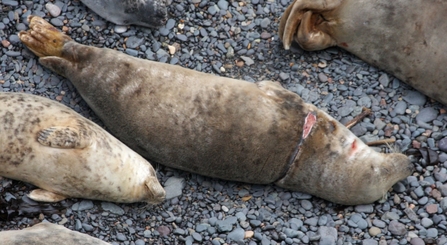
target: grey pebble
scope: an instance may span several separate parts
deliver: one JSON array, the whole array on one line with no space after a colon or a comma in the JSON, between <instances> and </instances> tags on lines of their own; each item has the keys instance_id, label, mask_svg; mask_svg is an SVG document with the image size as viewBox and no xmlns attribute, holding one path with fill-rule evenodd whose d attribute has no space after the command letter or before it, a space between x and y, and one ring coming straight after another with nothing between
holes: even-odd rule
<instances>
[{"instance_id":1,"label":"grey pebble","mask_svg":"<svg viewBox=\"0 0 447 245\"><path fill-rule=\"evenodd\" d=\"M229 5L227 1L223 0L219 0L217 4L219 8L223 10L227 10L228 9L228 5Z\"/></svg>"},{"instance_id":2,"label":"grey pebble","mask_svg":"<svg viewBox=\"0 0 447 245\"><path fill-rule=\"evenodd\" d=\"M316 226L318 222L318 219L316 218L308 218L310 219L306 219L304 222L304 224L312 226Z\"/></svg>"},{"instance_id":3,"label":"grey pebble","mask_svg":"<svg viewBox=\"0 0 447 245\"><path fill-rule=\"evenodd\" d=\"M407 91L407 93L403 98L404 100L410 104L414 105L418 105L421 106L425 104L426 100L426 96L420 93L421 92L413 91Z\"/></svg>"},{"instance_id":4,"label":"grey pebble","mask_svg":"<svg viewBox=\"0 0 447 245\"><path fill-rule=\"evenodd\" d=\"M433 225L433 220L428 218L422 218L421 221L421 225L425 227L426 228L427 228Z\"/></svg>"},{"instance_id":5,"label":"grey pebble","mask_svg":"<svg viewBox=\"0 0 447 245\"><path fill-rule=\"evenodd\" d=\"M20 40L18 36L19 35L13 34L11 35L10 35L8 39L10 43L14 45L20 43Z\"/></svg>"},{"instance_id":6,"label":"grey pebble","mask_svg":"<svg viewBox=\"0 0 447 245\"><path fill-rule=\"evenodd\" d=\"M62 19L61 21L59 18L52 18L50 21L51 24L58 27L64 26L63 25Z\"/></svg>"},{"instance_id":7,"label":"grey pebble","mask_svg":"<svg viewBox=\"0 0 447 245\"><path fill-rule=\"evenodd\" d=\"M410 244L413 245L425 245L425 242L423 241L424 240L418 237L413 237L412 239L411 237Z\"/></svg>"},{"instance_id":8,"label":"grey pebble","mask_svg":"<svg viewBox=\"0 0 447 245\"><path fill-rule=\"evenodd\" d=\"M299 233L299 231L293 229L287 228L284 231L284 233L287 237L292 238L298 237Z\"/></svg>"},{"instance_id":9,"label":"grey pebble","mask_svg":"<svg viewBox=\"0 0 447 245\"><path fill-rule=\"evenodd\" d=\"M61 9L56 5L51 3L47 3L46 5L45 3L45 7L48 11L52 17L58 17L61 13Z\"/></svg>"},{"instance_id":10,"label":"grey pebble","mask_svg":"<svg viewBox=\"0 0 447 245\"><path fill-rule=\"evenodd\" d=\"M144 43L144 39L143 38L139 38L135 36L131 36L127 39L126 44L126 46L129 48L134 49L138 47Z\"/></svg>"},{"instance_id":11,"label":"grey pebble","mask_svg":"<svg viewBox=\"0 0 447 245\"><path fill-rule=\"evenodd\" d=\"M319 73L318 76L318 77L321 83L322 82L327 82L328 81L328 77L323 73Z\"/></svg>"},{"instance_id":12,"label":"grey pebble","mask_svg":"<svg viewBox=\"0 0 447 245\"><path fill-rule=\"evenodd\" d=\"M180 178L178 177L172 176L165 182L164 187L164 188L166 192L166 199L170 199L182 195L182 191L184 187L184 178Z\"/></svg>"},{"instance_id":13,"label":"grey pebble","mask_svg":"<svg viewBox=\"0 0 447 245\"><path fill-rule=\"evenodd\" d=\"M302 207L306 210L311 210L313 207L312 203L308 200L301 200L300 203Z\"/></svg>"},{"instance_id":14,"label":"grey pebble","mask_svg":"<svg viewBox=\"0 0 447 245\"><path fill-rule=\"evenodd\" d=\"M18 6L18 1L8 0L3 0L3 1L2 5L3 4L6 6Z\"/></svg>"},{"instance_id":15,"label":"grey pebble","mask_svg":"<svg viewBox=\"0 0 447 245\"><path fill-rule=\"evenodd\" d=\"M139 239L135 241L135 245L145 245L146 244L144 240L140 239Z\"/></svg>"},{"instance_id":16,"label":"grey pebble","mask_svg":"<svg viewBox=\"0 0 447 245\"><path fill-rule=\"evenodd\" d=\"M407 230L406 231L405 225L395 220L393 220L389 223L388 230L394 235L398 235L400 236L406 234Z\"/></svg>"},{"instance_id":17,"label":"grey pebble","mask_svg":"<svg viewBox=\"0 0 447 245\"><path fill-rule=\"evenodd\" d=\"M251 57L241 56L241 58L245 63L247 66L253 65L254 63L253 59L249 58Z\"/></svg>"},{"instance_id":18,"label":"grey pebble","mask_svg":"<svg viewBox=\"0 0 447 245\"><path fill-rule=\"evenodd\" d=\"M103 210L108 211L114 214L121 215L123 215L124 214L124 210L120 207L115 204L108 202L101 202L101 206Z\"/></svg>"},{"instance_id":19,"label":"grey pebble","mask_svg":"<svg viewBox=\"0 0 447 245\"><path fill-rule=\"evenodd\" d=\"M393 212L385 212L382 216L381 218L384 220L395 220L399 219L399 215L397 213Z\"/></svg>"},{"instance_id":20,"label":"grey pebble","mask_svg":"<svg viewBox=\"0 0 447 245\"><path fill-rule=\"evenodd\" d=\"M73 204L74 205L70 208L74 211L82 211L92 209L94 206L92 201L88 200L81 200L83 201Z\"/></svg>"},{"instance_id":21,"label":"grey pebble","mask_svg":"<svg viewBox=\"0 0 447 245\"><path fill-rule=\"evenodd\" d=\"M117 233L116 236L117 240L122 241L127 241L127 237L122 233Z\"/></svg>"},{"instance_id":22,"label":"grey pebble","mask_svg":"<svg viewBox=\"0 0 447 245\"><path fill-rule=\"evenodd\" d=\"M127 31L127 27L125 26L120 25L116 25L114 28L114 32L119 34L122 33L126 32Z\"/></svg>"},{"instance_id":23,"label":"grey pebble","mask_svg":"<svg viewBox=\"0 0 447 245\"><path fill-rule=\"evenodd\" d=\"M435 110L435 109L431 107L426 107L428 108L423 108L418 114L416 117L416 120L419 122L426 122L424 123L430 122L437 118L438 114L438 110Z\"/></svg>"},{"instance_id":24,"label":"grey pebble","mask_svg":"<svg viewBox=\"0 0 447 245\"><path fill-rule=\"evenodd\" d=\"M261 28L268 28L270 24L270 19L268 18L264 18L261 22Z\"/></svg>"},{"instance_id":25,"label":"grey pebble","mask_svg":"<svg viewBox=\"0 0 447 245\"><path fill-rule=\"evenodd\" d=\"M447 137L444 137L446 138L441 138L443 139L439 140L438 144L439 150L446 152L447 152Z\"/></svg>"},{"instance_id":26,"label":"grey pebble","mask_svg":"<svg viewBox=\"0 0 447 245\"><path fill-rule=\"evenodd\" d=\"M383 221L378 219L374 219L372 222L373 225L379 228L384 228L386 227L386 223Z\"/></svg>"},{"instance_id":27,"label":"grey pebble","mask_svg":"<svg viewBox=\"0 0 447 245\"><path fill-rule=\"evenodd\" d=\"M383 74L379 77L379 81L384 87L388 87L390 81L388 75L385 73Z\"/></svg>"},{"instance_id":28,"label":"grey pebble","mask_svg":"<svg viewBox=\"0 0 447 245\"><path fill-rule=\"evenodd\" d=\"M240 244L242 243L243 245L245 233L244 229L240 228L236 228L227 235L227 238L232 241L234 241Z\"/></svg>"},{"instance_id":29,"label":"grey pebble","mask_svg":"<svg viewBox=\"0 0 447 245\"><path fill-rule=\"evenodd\" d=\"M374 208L372 204L368 204L366 205L359 205L355 206L355 211L361 213L372 213L374 210Z\"/></svg>"},{"instance_id":30,"label":"grey pebble","mask_svg":"<svg viewBox=\"0 0 447 245\"><path fill-rule=\"evenodd\" d=\"M356 213L354 213L348 221L348 225L354 227L356 227L363 230L364 229L366 229L368 225L365 219L363 219L361 215Z\"/></svg>"},{"instance_id":31,"label":"grey pebble","mask_svg":"<svg viewBox=\"0 0 447 245\"><path fill-rule=\"evenodd\" d=\"M203 239L201 235L199 233L195 232L191 234L193 235L192 236L195 241L201 242Z\"/></svg>"},{"instance_id":32,"label":"grey pebble","mask_svg":"<svg viewBox=\"0 0 447 245\"><path fill-rule=\"evenodd\" d=\"M379 243L379 242L373 239L365 239L362 241L362 245L378 245Z\"/></svg>"},{"instance_id":33,"label":"grey pebble","mask_svg":"<svg viewBox=\"0 0 447 245\"><path fill-rule=\"evenodd\" d=\"M85 231L90 232L94 230L94 227L88 224L83 223L82 226L82 227Z\"/></svg>"},{"instance_id":34,"label":"grey pebble","mask_svg":"<svg viewBox=\"0 0 447 245\"><path fill-rule=\"evenodd\" d=\"M218 220L216 223L216 227L219 232L227 232L233 230L233 225L237 223L237 218L235 217L229 217L223 220Z\"/></svg>"},{"instance_id":35,"label":"grey pebble","mask_svg":"<svg viewBox=\"0 0 447 245\"><path fill-rule=\"evenodd\" d=\"M401 115L405 114L405 110L407 109L407 103L404 101L398 101L395 106L394 108L394 112L399 115Z\"/></svg>"},{"instance_id":36,"label":"grey pebble","mask_svg":"<svg viewBox=\"0 0 447 245\"><path fill-rule=\"evenodd\" d=\"M322 245L328 245L335 244L335 243L337 240L338 235L337 231L338 230L333 227L330 227L322 226L318 228L318 232L320 236L320 240L319 244Z\"/></svg>"},{"instance_id":37,"label":"grey pebble","mask_svg":"<svg viewBox=\"0 0 447 245\"><path fill-rule=\"evenodd\" d=\"M435 228L429 228L428 230L427 228L427 232L426 236L430 238L437 238L438 236L438 230Z\"/></svg>"}]
</instances>

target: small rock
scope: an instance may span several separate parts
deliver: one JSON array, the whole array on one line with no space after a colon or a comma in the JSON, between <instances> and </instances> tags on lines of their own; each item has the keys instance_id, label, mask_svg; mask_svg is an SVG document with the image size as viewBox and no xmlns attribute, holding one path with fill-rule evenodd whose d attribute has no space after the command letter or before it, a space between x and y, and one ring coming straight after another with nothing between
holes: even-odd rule
<instances>
[{"instance_id":1,"label":"small rock","mask_svg":"<svg viewBox=\"0 0 447 245\"><path fill-rule=\"evenodd\" d=\"M427 213L432 214L433 214L437 213L438 209L438 205L436 204L431 204L427 206L426 209Z\"/></svg>"},{"instance_id":2,"label":"small rock","mask_svg":"<svg viewBox=\"0 0 447 245\"><path fill-rule=\"evenodd\" d=\"M124 214L124 210L120 207L115 204L108 202L103 202L102 201L101 206L105 211L109 211L110 212L118 215L122 215Z\"/></svg>"},{"instance_id":3,"label":"small rock","mask_svg":"<svg viewBox=\"0 0 447 245\"><path fill-rule=\"evenodd\" d=\"M411 238L410 243L412 245L425 245L425 243L422 239L418 237L413 237L415 238Z\"/></svg>"},{"instance_id":4,"label":"small rock","mask_svg":"<svg viewBox=\"0 0 447 245\"><path fill-rule=\"evenodd\" d=\"M322 82L327 82L328 81L328 77L323 73L319 73L318 76L318 77L321 83Z\"/></svg>"},{"instance_id":5,"label":"small rock","mask_svg":"<svg viewBox=\"0 0 447 245\"><path fill-rule=\"evenodd\" d=\"M238 243L242 243L245 241L243 241L245 234L245 233L244 229L240 228L237 228L235 229L227 235L227 238Z\"/></svg>"},{"instance_id":6,"label":"small rock","mask_svg":"<svg viewBox=\"0 0 447 245\"><path fill-rule=\"evenodd\" d=\"M166 192L166 198L167 200L182 195L182 191L184 187L184 178L181 178L173 176L166 181L164 185L165 185L164 188Z\"/></svg>"},{"instance_id":7,"label":"small rock","mask_svg":"<svg viewBox=\"0 0 447 245\"><path fill-rule=\"evenodd\" d=\"M61 13L61 9L56 5L51 3L47 3L45 6L45 7L48 11L52 17L58 17Z\"/></svg>"},{"instance_id":8,"label":"small rock","mask_svg":"<svg viewBox=\"0 0 447 245\"><path fill-rule=\"evenodd\" d=\"M421 110L416 117L416 120L419 122L426 122L424 123L430 122L437 118L438 114L438 110L433 109L435 108L430 107L426 107Z\"/></svg>"},{"instance_id":9,"label":"small rock","mask_svg":"<svg viewBox=\"0 0 447 245\"><path fill-rule=\"evenodd\" d=\"M248 67L249 66L255 63L254 62L251 58L245 56L241 56L241 58L245 63Z\"/></svg>"},{"instance_id":10,"label":"small rock","mask_svg":"<svg viewBox=\"0 0 447 245\"><path fill-rule=\"evenodd\" d=\"M420 93L421 92L413 91L407 91L407 93L403 98L404 100L410 104L415 105L423 106L425 104L426 100L426 96Z\"/></svg>"},{"instance_id":11,"label":"small rock","mask_svg":"<svg viewBox=\"0 0 447 245\"><path fill-rule=\"evenodd\" d=\"M167 236L169 235L171 231L169 227L165 226L159 226L157 229L157 230L160 234L162 236Z\"/></svg>"},{"instance_id":12,"label":"small rock","mask_svg":"<svg viewBox=\"0 0 447 245\"><path fill-rule=\"evenodd\" d=\"M318 232L320 235L320 240L319 244L322 245L331 245L336 243L338 235L337 231L338 230L333 227L321 226L320 228L319 226Z\"/></svg>"},{"instance_id":13,"label":"small rock","mask_svg":"<svg viewBox=\"0 0 447 245\"><path fill-rule=\"evenodd\" d=\"M75 211L82 211L92 209L94 206L92 201L88 200L84 200L79 203L76 203L72 206L72 210Z\"/></svg>"},{"instance_id":14,"label":"small rock","mask_svg":"<svg viewBox=\"0 0 447 245\"><path fill-rule=\"evenodd\" d=\"M368 231L371 236L376 236L381 233L381 229L377 227L374 227L374 226L370 228L369 231Z\"/></svg>"},{"instance_id":15,"label":"small rock","mask_svg":"<svg viewBox=\"0 0 447 245\"><path fill-rule=\"evenodd\" d=\"M406 234L407 230L406 231L405 225L395 220L393 220L389 223L388 230L394 235L402 235Z\"/></svg>"}]
</instances>

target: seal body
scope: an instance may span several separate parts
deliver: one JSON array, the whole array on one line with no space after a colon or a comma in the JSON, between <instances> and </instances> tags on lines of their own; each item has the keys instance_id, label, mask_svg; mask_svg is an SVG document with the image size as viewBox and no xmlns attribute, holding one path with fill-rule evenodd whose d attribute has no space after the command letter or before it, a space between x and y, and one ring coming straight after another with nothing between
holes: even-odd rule
<instances>
[{"instance_id":1,"label":"seal body","mask_svg":"<svg viewBox=\"0 0 447 245\"><path fill-rule=\"evenodd\" d=\"M81 0L86 6L105 19L119 25L138 25L148 27L159 27L165 24L167 20L167 9L163 0Z\"/></svg>"},{"instance_id":2,"label":"seal body","mask_svg":"<svg viewBox=\"0 0 447 245\"><path fill-rule=\"evenodd\" d=\"M21 245L25 244L42 245L54 245L58 244L75 245L111 245L101 240L79 232L69 230L63 226L50 223L40 223L28 228L22 230L0 231L0 244L5 245Z\"/></svg>"},{"instance_id":3,"label":"seal body","mask_svg":"<svg viewBox=\"0 0 447 245\"><path fill-rule=\"evenodd\" d=\"M85 46L69 40L66 36L50 28L48 23L37 17L31 17L31 31L19 33L21 40L34 52L39 55L41 64L70 79L86 101L114 134L129 146L147 158L168 166L222 179L262 184L275 183L293 190L306 192L337 203L348 204L370 203L384 196L391 185L411 174L412 166L408 158L401 154L378 154L368 147L337 121L312 105L304 103L299 96L272 82L266 81L253 83L206 74L172 65L138 59L112 50Z\"/></svg>"},{"instance_id":4,"label":"seal body","mask_svg":"<svg viewBox=\"0 0 447 245\"><path fill-rule=\"evenodd\" d=\"M295 0L285 12L281 20L279 33L285 48L289 49L293 40L306 50L318 50L333 46L338 46L356 55L368 63L378 67L392 74L428 96L442 103L447 106L447 78L447 70L444 66L447 62L447 42L444 34L447 30L447 23L444 18L447 11L447 1L401 0L390 1L384 0Z\"/></svg>"},{"instance_id":5,"label":"seal body","mask_svg":"<svg viewBox=\"0 0 447 245\"><path fill-rule=\"evenodd\" d=\"M30 183L41 188L30 192L30 198L39 201L59 201L69 197L75 197L126 203L137 202L159 203L164 199L165 193L156 176L155 170L147 161L97 125L84 118L62 104L42 97L19 93L0 93L0 168L0 176Z\"/></svg>"}]
</instances>

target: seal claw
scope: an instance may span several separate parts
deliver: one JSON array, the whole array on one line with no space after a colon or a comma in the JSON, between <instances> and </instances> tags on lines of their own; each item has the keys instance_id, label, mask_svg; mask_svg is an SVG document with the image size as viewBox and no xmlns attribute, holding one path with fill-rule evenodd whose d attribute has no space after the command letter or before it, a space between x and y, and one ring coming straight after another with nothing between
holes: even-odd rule
<instances>
[{"instance_id":1,"label":"seal claw","mask_svg":"<svg viewBox=\"0 0 447 245\"><path fill-rule=\"evenodd\" d=\"M72 40L71 38L58 30L49 23L42 18L37 16L28 16L29 26L30 30L26 31L20 31L19 36L20 40L34 53L39 57L50 56L61 56L64 44L67 42Z\"/></svg>"},{"instance_id":2,"label":"seal claw","mask_svg":"<svg viewBox=\"0 0 447 245\"><path fill-rule=\"evenodd\" d=\"M58 202L66 199L67 197L56 193L41 189L36 189L32 191L28 194L28 196L29 198L35 201L42 202Z\"/></svg>"},{"instance_id":3,"label":"seal claw","mask_svg":"<svg viewBox=\"0 0 447 245\"><path fill-rule=\"evenodd\" d=\"M41 130L38 136L37 141L43 145L55 148L62 148L66 149L73 148L77 148L79 149L87 147L92 143L84 137L83 138L78 129L67 127L52 127Z\"/></svg>"}]
</instances>

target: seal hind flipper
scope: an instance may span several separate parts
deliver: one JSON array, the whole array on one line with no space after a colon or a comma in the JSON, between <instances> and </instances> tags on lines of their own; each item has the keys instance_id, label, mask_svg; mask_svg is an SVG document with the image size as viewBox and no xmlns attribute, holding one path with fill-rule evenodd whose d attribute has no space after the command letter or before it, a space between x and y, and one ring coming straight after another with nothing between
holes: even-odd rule
<instances>
[{"instance_id":1,"label":"seal hind flipper","mask_svg":"<svg viewBox=\"0 0 447 245\"><path fill-rule=\"evenodd\" d=\"M29 198L35 201L42 202L58 202L66 199L68 197L58 194L42 189L36 189L32 191L28 194L28 196Z\"/></svg>"},{"instance_id":2,"label":"seal hind flipper","mask_svg":"<svg viewBox=\"0 0 447 245\"><path fill-rule=\"evenodd\" d=\"M72 40L70 37L61 32L50 24L40 17L36 16L28 16L29 26L30 30L26 31L20 31L19 36L20 40L34 53L39 57L52 56L61 56L62 54L63 47L65 43Z\"/></svg>"},{"instance_id":3,"label":"seal hind flipper","mask_svg":"<svg viewBox=\"0 0 447 245\"><path fill-rule=\"evenodd\" d=\"M58 148L76 148L80 149L88 146L92 143L88 139L81 134L77 129L70 127L55 126L41 130L39 133L37 140L40 144L51 147Z\"/></svg>"}]
</instances>

